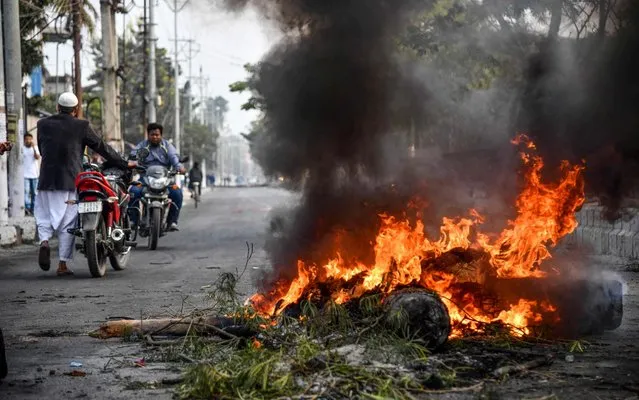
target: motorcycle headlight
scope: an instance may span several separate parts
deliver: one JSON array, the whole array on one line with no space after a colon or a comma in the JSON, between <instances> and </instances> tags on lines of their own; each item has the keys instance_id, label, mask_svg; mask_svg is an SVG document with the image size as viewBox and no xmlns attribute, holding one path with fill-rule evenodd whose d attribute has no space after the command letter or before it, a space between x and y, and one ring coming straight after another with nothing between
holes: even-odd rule
<instances>
[{"instance_id":1,"label":"motorcycle headlight","mask_svg":"<svg viewBox=\"0 0 639 400\"><path fill-rule=\"evenodd\" d=\"M147 177L147 181L150 188L157 190L162 189L168 185L168 178L166 177L161 177L157 178L151 177Z\"/></svg>"}]
</instances>

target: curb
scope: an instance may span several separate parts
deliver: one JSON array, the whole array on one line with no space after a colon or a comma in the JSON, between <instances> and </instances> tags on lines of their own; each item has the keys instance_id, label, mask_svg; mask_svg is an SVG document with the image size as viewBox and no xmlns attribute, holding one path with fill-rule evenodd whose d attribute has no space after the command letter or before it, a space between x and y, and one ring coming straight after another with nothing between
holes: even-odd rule
<instances>
[{"instance_id":1,"label":"curb","mask_svg":"<svg viewBox=\"0 0 639 400\"><path fill-rule=\"evenodd\" d=\"M36 258L39 247L35 242L30 244L24 244L8 246L0 248L0 259L7 257L20 256L32 253ZM58 242L57 239L52 239L50 242L50 248L53 250L57 250L58 246Z\"/></svg>"}]
</instances>

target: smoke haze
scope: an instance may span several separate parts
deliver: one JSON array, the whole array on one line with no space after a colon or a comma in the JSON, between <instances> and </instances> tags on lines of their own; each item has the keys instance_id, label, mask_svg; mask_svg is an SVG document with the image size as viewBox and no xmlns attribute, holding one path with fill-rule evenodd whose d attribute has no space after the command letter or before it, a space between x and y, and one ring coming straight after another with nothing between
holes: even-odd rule
<instances>
[{"instance_id":1,"label":"smoke haze","mask_svg":"<svg viewBox=\"0 0 639 400\"><path fill-rule=\"evenodd\" d=\"M563 39L549 40L515 31L486 29L474 36L447 16L434 21L440 24L443 42L464 44L476 51L476 58L485 58L508 43L516 43L523 50L512 52L509 62L525 73L520 77L502 77L502 85L461 95L450 88L464 86L449 63L424 65L399 56L397 38L407 35L405 28L410 17L429 9L433 1L405 0L281 0L277 1L209 0L234 12L251 6L280 28L284 35L259 65L254 90L264 103L266 133L257 144L264 155L261 166L269 173L284 175L302 190L303 196L297 209L275 217L274 231L267 244L276 279L296 276L296 260L321 263L337 249L350 249L341 257L367 262L372 255L372 244L378 229L378 213L401 215L416 196L424 201L413 204L408 217L424 219L426 226L438 226L442 215L462 215L478 202L475 193L469 193L467 181L484 182L484 206L497 226L508 218L516 190L516 157L506 141L519 131L531 134L548 165L554 168L562 158L576 162L587 158L587 188L602 199L610 218L616 218L621 198L633 185L637 169L629 169L639 148L636 77L639 70L638 34L632 27L621 31L616 37L596 44L596 37L572 45ZM464 122L457 124L490 151L445 158L431 153L408 158L408 145L473 148L473 141L434 123L443 114ZM436 132L432 143L420 143L414 132ZM622 10L632 22L637 7ZM413 142L405 141L406 132L413 132Z\"/></svg>"}]
</instances>

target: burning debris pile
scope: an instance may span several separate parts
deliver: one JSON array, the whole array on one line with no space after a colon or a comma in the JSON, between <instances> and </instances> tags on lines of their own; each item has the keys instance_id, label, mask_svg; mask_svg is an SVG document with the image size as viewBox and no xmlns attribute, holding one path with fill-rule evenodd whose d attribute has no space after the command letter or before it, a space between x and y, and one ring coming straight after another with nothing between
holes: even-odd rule
<instances>
[{"instance_id":1,"label":"burning debris pile","mask_svg":"<svg viewBox=\"0 0 639 400\"><path fill-rule=\"evenodd\" d=\"M576 228L575 213L584 201L581 165L562 164L560 179L550 184L541 177L543 161L535 152L535 145L523 135L513 141L522 148L523 186L516 203L517 215L502 232L495 234L481 232L482 216L472 210L467 218L444 218L437 240L431 238L417 212L413 221L398 215L380 214L378 233L370 248L375 253L370 262L348 259L349 248L339 248L340 243L358 243L341 232L334 255L321 264L297 261L297 275L289 280L282 276L274 281L270 290L251 295L247 305L241 305L235 286L244 273L221 275L211 294L214 306L185 317L157 320L127 320L107 322L93 335L105 338L125 335L141 337L158 352L147 359L178 360L193 363L178 391L182 398L271 398L301 394L329 398L348 398L353 393L376 395L385 398L409 399L418 394L483 391L486 379L493 379L547 365L559 354L583 346L578 341L569 346L559 337L575 337L620 326L622 313L622 290L619 281L573 274L552 261L551 249ZM166 335L174 337L167 341L156 339ZM551 336L555 341L539 341Z\"/></svg>"},{"instance_id":2,"label":"burning debris pile","mask_svg":"<svg viewBox=\"0 0 639 400\"><path fill-rule=\"evenodd\" d=\"M322 305L329 301L344 305L363 296L378 293L385 297L407 287L428 289L438 294L448 310L453 337L484 330L487 325L501 324L510 327L512 334L519 336L542 333L555 336L578 336L605 329L614 329L620 324L621 284L617 282L577 280L551 262L551 248L577 227L575 213L584 202L582 165L561 164L561 178L555 183L544 182L542 175L543 161L535 152L535 145L523 134L513 141L522 147L523 187L516 203L517 215L500 234L492 235L481 232L482 215L471 209L468 217L444 218L437 239L429 238L418 213L414 223L408 217L380 214L380 226L372 248L374 252L373 261L368 263L342 257L349 249L336 246L334 254L319 264L297 260L297 275L290 279L276 276L270 288L251 297L250 302L257 312L264 316L274 316L283 312L291 314L302 300ZM578 300L564 294L579 293ZM435 346L444 343L438 338L432 341ZM345 243L355 242L341 237ZM350 233L338 232L343 236Z\"/></svg>"}]
</instances>

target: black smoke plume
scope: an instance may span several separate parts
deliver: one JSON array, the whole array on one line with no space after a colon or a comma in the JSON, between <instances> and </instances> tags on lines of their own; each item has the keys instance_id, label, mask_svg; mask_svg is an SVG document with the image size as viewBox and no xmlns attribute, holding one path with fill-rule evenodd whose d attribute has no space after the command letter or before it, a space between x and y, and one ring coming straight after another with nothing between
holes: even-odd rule
<instances>
[{"instance_id":1,"label":"black smoke plume","mask_svg":"<svg viewBox=\"0 0 639 400\"><path fill-rule=\"evenodd\" d=\"M441 105L449 94L438 92L437 74L417 74L398 59L396 41L409 17L430 7L430 1L410 0L221 0L228 9L239 10L252 5L266 18L276 22L285 35L260 63L254 88L264 106L267 134L261 138L262 166L267 173L281 174L303 189L298 208L273 221L274 232L266 244L273 263L275 275L262 281L267 288L274 279L289 279L297 274L296 259L321 264L338 249L349 252L342 258L370 262L380 212L399 216L416 195L445 204L456 204L461 210L447 215L460 215L467 195L452 185L457 177L432 159L423 165L405 166L402 154L407 153L397 131L429 127L428 115L433 105ZM603 38L594 36L579 42L562 38L543 40L532 39L538 50L527 61L523 53L518 62L528 65L522 82L512 82L512 97L518 99L519 112L506 112L514 121L508 133L511 137L518 130L532 135L549 166L557 165L560 159L587 162L587 189L602 200L610 219L617 218L622 197L634 188L639 168L633 167L639 153L639 48L639 6L626 1L627 6L617 11L627 23L615 36ZM499 170L512 170L506 150L497 149L498 160L493 166L478 164L464 168L469 173L484 172L501 191L514 185L500 176ZM412 210L412 218L420 218L438 227L441 208L419 201ZM448 39L467 40L462 36Z\"/></svg>"},{"instance_id":2,"label":"black smoke plume","mask_svg":"<svg viewBox=\"0 0 639 400\"><path fill-rule=\"evenodd\" d=\"M619 218L623 199L638 189L639 176L639 3L626 0L613 11L618 14L622 26L616 34L604 37L593 36L577 41L568 39L546 42L529 60L525 89L522 98L521 127L535 139L546 160L551 164L563 159L578 161L582 159L586 161L586 184L589 195L597 197L605 208L605 215L610 221ZM572 52L574 59L570 65L561 62L567 52Z\"/></svg>"},{"instance_id":3,"label":"black smoke plume","mask_svg":"<svg viewBox=\"0 0 639 400\"><path fill-rule=\"evenodd\" d=\"M418 114L428 95L421 82L406 73L397 58L395 40L410 15L429 7L429 1L409 0L330 0L227 1L226 7L237 11L250 4L262 12L263 16L277 22L285 35L260 63L255 90L260 94L264 107L268 132L261 146L267 155L262 166L267 172L281 174L304 189L301 204L286 217L284 223L266 245L278 278L296 276L296 259L319 263L334 255L336 247L350 250L342 257L368 261L372 255L372 243L378 228L378 213L400 214L418 191L415 185L405 186L385 180L389 162L386 154L392 154L395 142L388 139L391 127Z\"/></svg>"}]
</instances>

